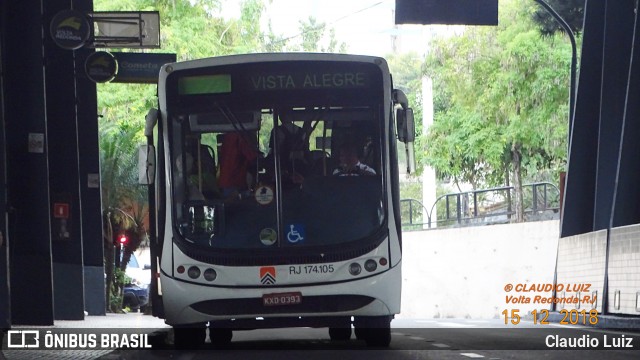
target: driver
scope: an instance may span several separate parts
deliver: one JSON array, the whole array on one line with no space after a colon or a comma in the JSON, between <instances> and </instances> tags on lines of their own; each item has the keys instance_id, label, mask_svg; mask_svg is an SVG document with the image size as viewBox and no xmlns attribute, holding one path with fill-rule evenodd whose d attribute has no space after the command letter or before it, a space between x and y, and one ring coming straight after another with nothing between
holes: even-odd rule
<instances>
[{"instance_id":1,"label":"driver","mask_svg":"<svg viewBox=\"0 0 640 360\"><path fill-rule=\"evenodd\" d=\"M367 165L360 162L358 155L357 148L353 143L343 143L339 149L339 167L334 170L333 175L338 176L347 176L376 175L375 170Z\"/></svg>"}]
</instances>

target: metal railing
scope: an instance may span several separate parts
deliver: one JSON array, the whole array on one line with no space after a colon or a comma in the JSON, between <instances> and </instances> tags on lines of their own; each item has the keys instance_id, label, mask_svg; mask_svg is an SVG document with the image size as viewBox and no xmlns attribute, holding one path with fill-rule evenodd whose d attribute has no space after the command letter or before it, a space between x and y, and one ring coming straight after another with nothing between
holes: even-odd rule
<instances>
[{"instance_id":1,"label":"metal railing","mask_svg":"<svg viewBox=\"0 0 640 360\"><path fill-rule=\"evenodd\" d=\"M513 206L514 190L512 186L477 190L466 192L445 194L438 197L429 211L420 201L413 199L401 199L402 226L404 231L449 227L473 226L511 222L512 216L516 214ZM558 187L548 182L535 183L523 185L525 221L545 220L558 218L559 214L560 193Z\"/></svg>"}]
</instances>

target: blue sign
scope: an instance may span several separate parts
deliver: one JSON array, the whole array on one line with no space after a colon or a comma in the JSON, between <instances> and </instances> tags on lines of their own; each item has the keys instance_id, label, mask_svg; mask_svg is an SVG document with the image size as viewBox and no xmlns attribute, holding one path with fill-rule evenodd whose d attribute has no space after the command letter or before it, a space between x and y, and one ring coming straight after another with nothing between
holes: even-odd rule
<instances>
[{"instance_id":1,"label":"blue sign","mask_svg":"<svg viewBox=\"0 0 640 360\"><path fill-rule=\"evenodd\" d=\"M293 244L298 243L304 241L305 237L306 237L304 225L302 224L288 224L285 229L286 233L286 237L288 242Z\"/></svg>"},{"instance_id":2,"label":"blue sign","mask_svg":"<svg viewBox=\"0 0 640 360\"><path fill-rule=\"evenodd\" d=\"M176 54L156 53L117 53L113 53L117 61L118 65L118 71L116 76L112 82L127 83L157 83L161 66L168 63L176 62Z\"/></svg>"}]
</instances>

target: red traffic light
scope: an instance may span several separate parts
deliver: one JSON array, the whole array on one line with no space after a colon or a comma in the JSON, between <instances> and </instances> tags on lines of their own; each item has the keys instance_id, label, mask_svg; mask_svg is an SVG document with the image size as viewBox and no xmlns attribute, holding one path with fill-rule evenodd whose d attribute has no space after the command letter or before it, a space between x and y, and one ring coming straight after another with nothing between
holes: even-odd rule
<instances>
[{"instance_id":1,"label":"red traffic light","mask_svg":"<svg viewBox=\"0 0 640 360\"><path fill-rule=\"evenodd\" d=\"M118 237L118 243L122 245L125 245L128 241L128 237L124 234L123 234Z\"/></svg>"}]
</instances>

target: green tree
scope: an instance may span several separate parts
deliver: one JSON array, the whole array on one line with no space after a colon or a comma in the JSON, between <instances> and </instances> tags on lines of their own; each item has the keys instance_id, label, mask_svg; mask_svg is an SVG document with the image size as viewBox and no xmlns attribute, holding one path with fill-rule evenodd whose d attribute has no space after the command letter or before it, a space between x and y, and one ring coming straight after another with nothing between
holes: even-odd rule
<instances>
[{"instance_id":1,"label":"green tree","mask_svg":"<svg viewBox=\"0 0 640 360\"><path fill-rule=\"evenodd\" d=\"M334 28L328 28L325 22L319 22L315 17L311 16L304 20L299 20L299 34L283 40L287 43L285 49L289 51L318 52L326 52L330 53L346 51L346 43L337 41ZM300 38L298 43L295 42Z\"/></svg>"},{"instance_id":2,"label":"green tree","mask_svg":"<svg viewBox=\"0 0 640 360\"><path fill-rule=\"evenodd\" d=\"M570 46L563 36L541 37L530 18L534 4L527 6L514 1L500 1L500 26L493 28L468 28L463 35L434 42L432 52L427 61L427 72L433 76L441 94L437 97L434 105L436 109L435 122L424 142L427 162L434 167L441 176L468 183L475 187L486 185L498 185L508 179L515 188L515 207L517 221L523 220L523 177L534 176L541 171L559 171L566 161L566 137L568 121L568 97Z\"/></svg>"},{"instance_id":3,"label":"green tree","mask_svg":"<svg viewBox=\"0 0 640 360\"><path fill-rule=\"evenodd\" d=\"M584 24L584 12L586 0L543 0L562 18L565 20L573 32L576 33L581 32ZM564 32L564 30L550 13L540 5L533 13L532 17L539 27L540 32L545 35L551 35L557 32Z\"/></svg>"},{"instance_id":4,"label":"green tree","mask_svg":"<svg viewBox=\"0 0 640 360\"><path fill-rule=\"evenodd\" d=\"M126 233L130 240L124 249L120 270L124 270L132 252L142 241L145 237L146 232L143 226L146 198L146 190L137 184L137 163L135 147L141 140L137 126L127 122L100 123L101 175L101 181L103 216L103 245L105 257L105 272L107 279L106 301L111 307L120 303L111 299L116 298L121 298L123 283L114 267L114 240L118 234ZM119 309L110 307L109 311L118 311Z\"/></svg>"},{"instance_id":5,"label":"green tree","mask_svg":"<svg viewBox=\"0 0 640 360\"><path fill-rule=\"evenodd\" d=\"M122 278L114 268L114 250L113 239L120 233L127 233L129 241L123 250L120 270L124 270L131 255L147 236L143 221L146 211L146 189L137 184L137 145L143 143L144 116L149 108L157 107L156 86L145 84L100 84L98 88L99 109L101 116L99 127L101 158L101 184L103 196L103 209L105 264L108 285L106 297L111 311L118 311L118 301L111 301L122 297ZM94 4L96 11L115 11L158 10L161 15L162 52L175 52L179 60L232 53L236 51L250 51L260 40L260 34L256 24L249 19L262 12L262 3L258 0L248 0L243 3L241 17L237 20L225 20L218 16L221 4L217 1L200 1L178 0L167 1L135 0L96 0Z\"/></svg>"},{"instance_id":6,"label":"green tree","mask_svg":"<svg viewBox=\"0 0 640 360\"><path fill-rule=\"evenodd\" d=\"M319 23L316 18L310 17L305 21L299 21L299 26L301 30L301 37L302 39L301 50L309 52L316 51L316 48L322 38L323 34L325 30L325 23Z\"/></svg>"},{"instance_id":7,"label":"green tree","mask_svg":"<svg viewBox=\"0 0 640 360\"><path fill-rule=\"evenodd\" d=\"M419 142L425 152L425 161L435 169L440 178L452 180L459 190L461 182L469 184L475 189L481 186L490 185L503 181L504 176L500 176L496 179L496 172L504 174L499 165L503 163L504 145L498 136L498 126L488 120L481 110L479 96L484 93L492 75L499 64L495 35L495 29L487 28L467 29L463 35L439 39L432 44L432 50L425 65L427 75L433 78L434 86L434 123L428 131L428 136Z\"/></svg>"},{"instance_id":8,"label":"green tree","mask_svg":"<svg viewBox=\"0 0 640 360\"><path fill-rule=\"evenodd\" d=\"M101 118L99 125L101 156L101 168L103 199L105 263L107 275L107 304L115 303L110 300L122 296L122 281L118 281L120 272L113 268L113 239L118 232L127 232L130 243L125 248L121 269L125 268L131 254L145 238L146 230L143 226L146 201L146 189L137 184L136 155L137 145L144 143L143 131L145 115L149 108L157 107L156 86L145 84L108 84L98 85L98 105ZM263 0L243 0L240 5L240 16L236 18L224 18L221 14L223 3L218 0L94 0L95 11L160 11L162 49L141 51L176 53L178 61L215 56L270 51L301 50L301 45L293 42L297 37L288 39L273 33L270 26L266 34L259 28L265 8ZM304 47L314 51L339 51L346 46L335 39L335 33L323 24L311 19L303 23L300 30L304 37ZM324 48L321 43L328 40L327 44ZM112 307L111 311L119 310Z\"/></svg>"},{"instance_id":9,"label":"green tree","mask_svg":"<svg viewBox=\"0 0 640 360\"><path fill-rule=\"evenodd\" d=\"M389 54L385 55L390 71L393 77L393 84L394 88L402 90L407 95L410 106L414 108L415 115L416 119L422 119L422 67L423 59L416 53L410 52L399 54ZM416 124L420 130L421 123L419 120Z\"/></svg>"}]
</instances>

